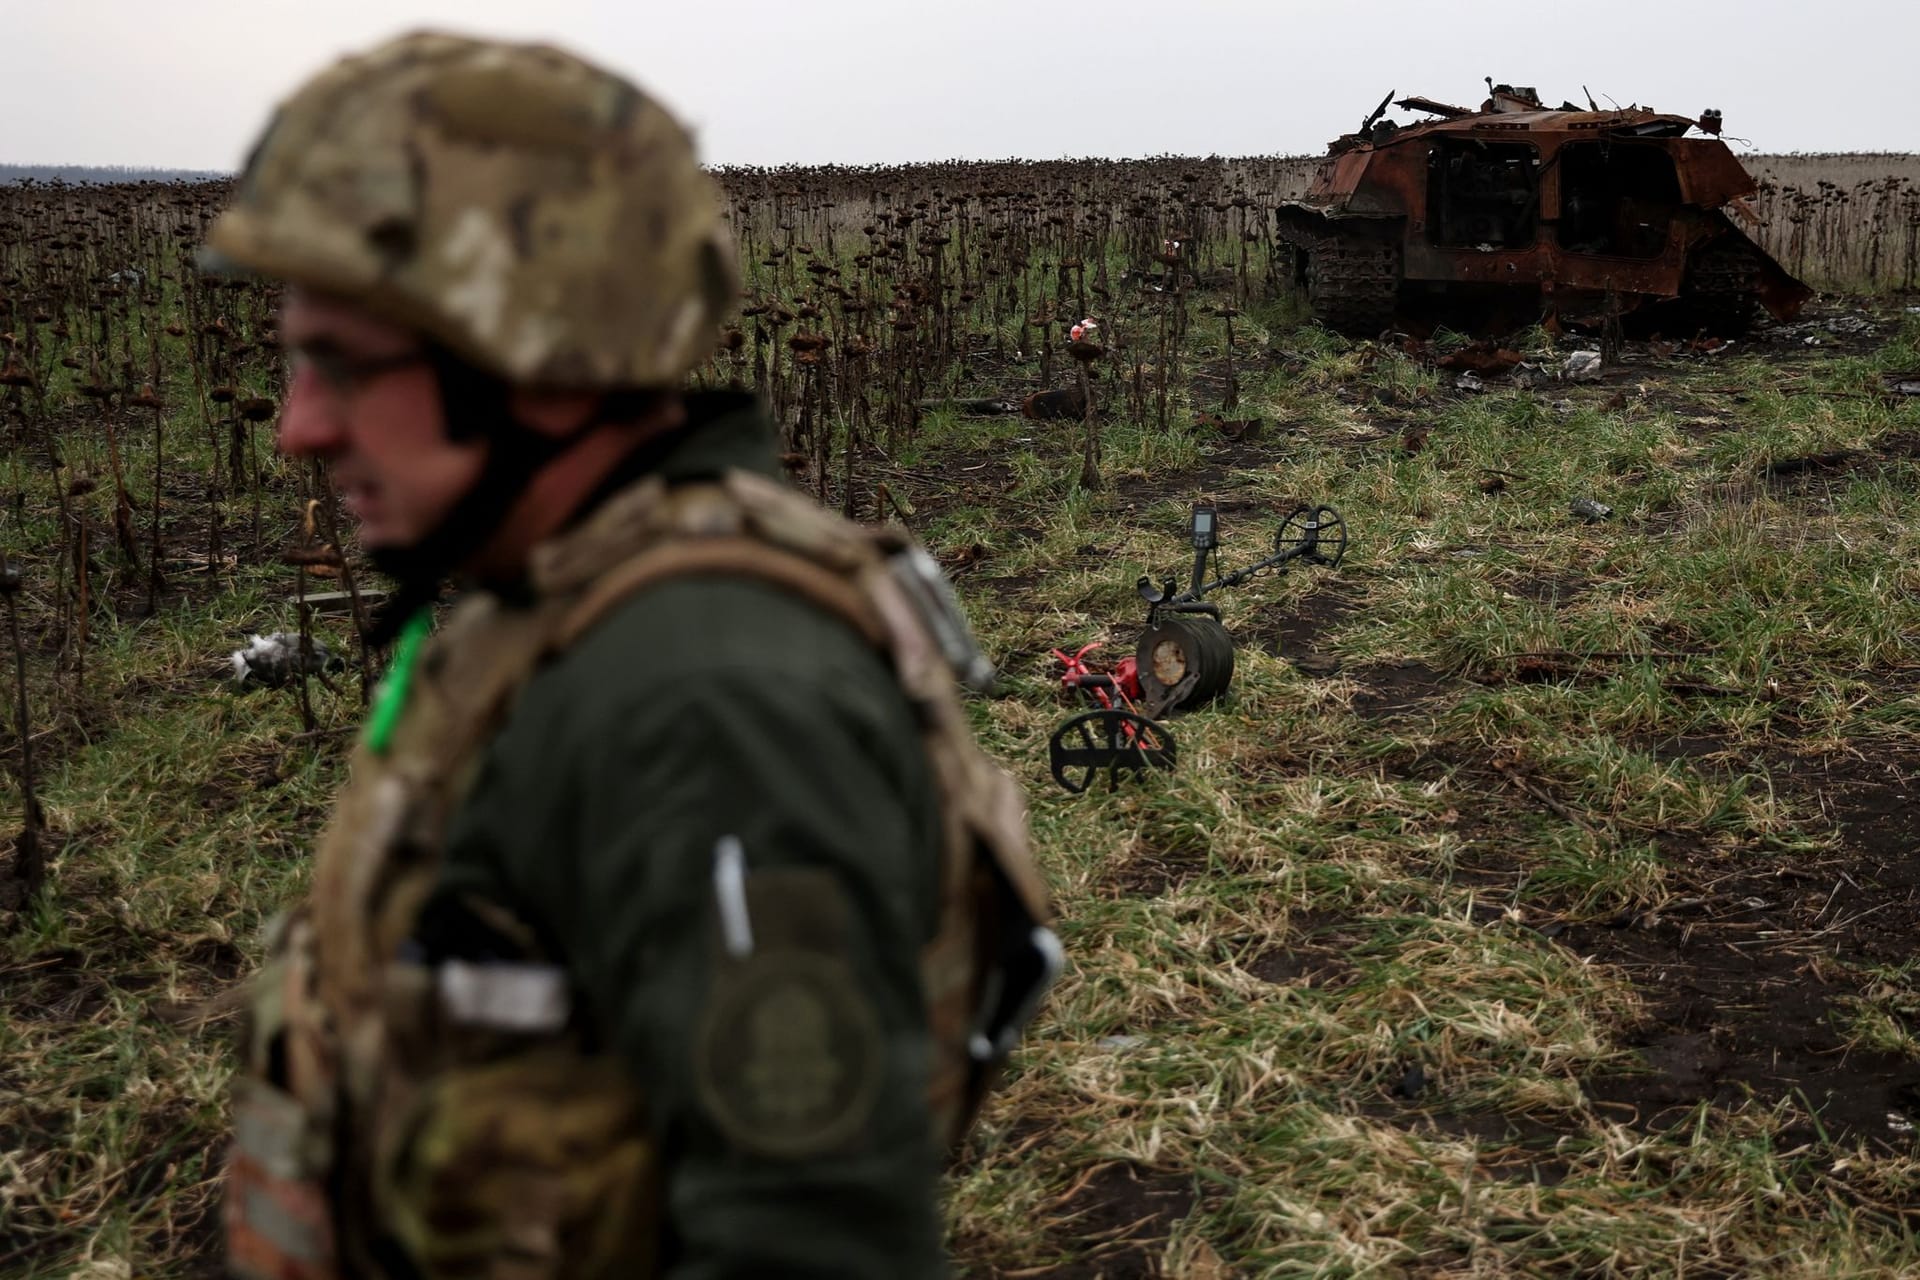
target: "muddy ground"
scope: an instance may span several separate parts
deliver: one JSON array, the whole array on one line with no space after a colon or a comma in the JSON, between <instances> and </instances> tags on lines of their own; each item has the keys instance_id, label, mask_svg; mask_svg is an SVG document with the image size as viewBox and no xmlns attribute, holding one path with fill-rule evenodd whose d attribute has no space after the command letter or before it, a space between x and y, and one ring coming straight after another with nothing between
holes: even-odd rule
<instances>
[{"instance_id":1,"label":"muddy ground","mask_svg":"<svg viewBox=\"0 0 1920 1280\"><path fill-rule=\"evenodd\" d=\"M1772 751L1753 753L1709 737L1675 737L1631 743L1661 761L1680 759L1699 770L1759 774L1799 812L1820 814L1838 839L1815 859L1756 849L1731 856L1678 839L1661 842L1671 893L1654 908L1594 917L1528 907L1523 920L1543 941L1627 976L1643 997L1644 1017L1617 1030L1633 1062L1578 1081L1594 1110L1638 1132L1678 1132L1703 1105L1726 1113L1790 1105L1803 1117L1775 1138L1783 1146L1911 1150L1920 1120L1920 1068L1909 1055L1862 1048L1843 1029L1844 1016L1869 993L1861 972L1906 964L1920 935L1920 860L1915 859L1915 788L1920 785L1920 753L1853 749L1797 754L1789 731ZM1194 1211L1201 1196L1193 1179L1117 1162L1091 1169L1047 1212L1049 1240L1076 1261L1046 1268L985 1273L1092 1279L1160 1275L1170 1229ZM1469 687L1466 679L1416 661L1355 666L1342 656L1342 629L1365 610L1365 589L1330 579L1288 612L1266 612L1243 625L1236 642L1284 657L1309 676L1342 674L1361 683L1352 712L1375 721L1419 720ZM1365 1111L1411 1129L1477 1139L1490 1174L1551 1185L1566 1172L1553 1150L1567 1130L1529 1115L1457 1115L1423 1104L1426 1083L1416 1067ZM1123 504L1204 495L1226 512L1248 504L1234 496L1234 472L1285 465L1286 430L1234 423L1197 471L1117 485ZM1607 374L1621 391L1681 410L1714 410L1745 400L1751 389L1713 386L1700 367L1652 357L1643 344ZM902 478L925 519L958 505L990 505L1013 481L1008 467L990 455L955 454ZM1752 346L1789 369L1872 352L1898 316L1880 315L1878 335L1820 328L1825 321L1860 314L1854 307L1811 308L1803 325L1758 336ZM1341 919L1306 920L1303 944L1258 957L1248 970L1268 982L1337 987L1350 976ZM1914 437L1895 433L1870 452L1846 451L1774 462L1753 476L1753 486L1787 494L1920 453ZM1526 880L1496 831L1476 842L1468 819L1467 857L1446 876L1484 891L1487 921L1512 918L1501 902ZM1103 892L1133 897L1168 893L1205 869L1205 859L1154 855L1119 868ZM1035 574L996 575L990 554L976 545L947 561L970 585L1014 605L1039 606L1044 585ZM1410 776L1447 774L1494 792L1513 783L1489 760L1416 761ZM1517 595L1552 605L1572 603L1586 588L1579 579L1545 575L1508 584ZM1371 443L1421 431L1418 412L1384 402ZM1871 676L1883 701L1913 697L1909 675ZM1502 673L1515 681L1557 679L1566 674L1548 665Z\"/></svg>"}]
</instances>

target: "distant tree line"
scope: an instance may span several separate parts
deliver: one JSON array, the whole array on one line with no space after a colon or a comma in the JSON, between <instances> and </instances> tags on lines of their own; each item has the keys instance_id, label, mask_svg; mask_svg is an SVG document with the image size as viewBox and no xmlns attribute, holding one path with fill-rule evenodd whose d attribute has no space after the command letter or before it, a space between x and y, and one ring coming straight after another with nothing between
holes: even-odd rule
<instances>
[{"instance_id":1,"label":"distant tree line","mask_svg":"<svg viewBox=\"0 0 1920 1280\"><path fill-rule=\"evenodd\" d=\"M72 184L104 184L143 181L168 181L175 180L200 181L224 179L232 175L221 171L154 168L114 165L109 166L0 164L0 185L14 184L24 180L47 182L57 180Z\"/></svg>"}]
</instances>

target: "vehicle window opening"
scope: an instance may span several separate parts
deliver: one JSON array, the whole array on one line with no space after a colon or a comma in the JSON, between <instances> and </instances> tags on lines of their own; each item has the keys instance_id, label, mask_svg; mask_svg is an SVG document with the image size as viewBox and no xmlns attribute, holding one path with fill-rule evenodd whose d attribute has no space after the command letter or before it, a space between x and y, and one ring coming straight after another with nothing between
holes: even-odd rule
<instances>
[{"instance_id":1,"label":"vehicle window opening","mask_svg":"<svg viewBox=\"0 0 1920 1280\"><path fill-rule=\"evenodd\" d=\"M1442 246L1465 247L1524 248L1534 244L1538 221L1538 156L1534 146L1514 143L1488 143L1473 139L1445 140L1428 152L1428 227L1432 243Z\"/></svg>"},{"instance_id":2,"label":"vehicle window opening","mask_svg":"<svg viewBox=\"0 0 1920 1280\"><path fill-rule=\"evenodd\" d=\"M1673 160L1665 150L1654 146L1587 142L1567 145L1561 149L1559 245L1570 252L1634 258L1657 258L1667 247L1673 212L1682 199Z\"/></svg>"}]
</instances>

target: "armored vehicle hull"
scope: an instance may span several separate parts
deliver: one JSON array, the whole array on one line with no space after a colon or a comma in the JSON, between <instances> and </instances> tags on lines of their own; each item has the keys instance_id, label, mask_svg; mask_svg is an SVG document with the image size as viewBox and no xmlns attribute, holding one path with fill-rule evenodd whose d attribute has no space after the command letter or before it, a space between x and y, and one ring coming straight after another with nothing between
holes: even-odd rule
<instances>
[{"instance_id":1,"label":"armored vehicle hull","mask_svg":"<svg viewBox=\"0 0 1920 1280\"><path fill-rule=\"evenodd\" d=\"M1344 331L1374 335L1398 320L1435 317L1457 328L1472 327L1483 303L1546 322L1601 322L1626 315L1675 335L1707 330L1721 337L1743 332L1762 308L1778 319L1791 318L1811 294L1741 229L1756 183L1717 134L1717 112L1697 120L1634 108L1609 111L1546 108L1530 90L1499 86L1478 111L1408 97L1398 106L1442 117L1402 128L1382 119L1386 102L1361 127L1332 144L1305 197L1277 208L1278 236L1291 251L1294 276L1319 321Z\"/></svg>"}]
</instances>

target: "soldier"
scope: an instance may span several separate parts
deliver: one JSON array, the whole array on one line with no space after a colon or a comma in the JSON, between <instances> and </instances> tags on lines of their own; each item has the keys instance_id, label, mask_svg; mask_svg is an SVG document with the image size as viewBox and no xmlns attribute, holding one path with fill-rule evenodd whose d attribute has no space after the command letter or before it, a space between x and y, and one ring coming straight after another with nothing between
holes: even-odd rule
<instances>
[{"instance_id":1,"label":"soldier","mask_svg":"<svg viewBox=\"0 0 1920 1280\"><path fill-rule=\"evenodd\" d=\"M236 1092L226 1215L231 1270L253 1278L914 1277L941 1273L938 1172L1057 961L1015 787L972 744L953 677L984 674L936 566L903 536L841 522L777 482L770 428L749 396L680 393L683 376L709 353L737 284L717 198L681 127L634 85L558 50L417 33L326 70L279 107L208 241L208 267L287 281L279 330L293 370L279 431L284 452L327 460L371 557L397 577L405 625L317 859L310 900L277 923L254 993ZM428 602L449 573L471 584L436 635Z\"/></svg>"}]
</instances>

